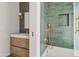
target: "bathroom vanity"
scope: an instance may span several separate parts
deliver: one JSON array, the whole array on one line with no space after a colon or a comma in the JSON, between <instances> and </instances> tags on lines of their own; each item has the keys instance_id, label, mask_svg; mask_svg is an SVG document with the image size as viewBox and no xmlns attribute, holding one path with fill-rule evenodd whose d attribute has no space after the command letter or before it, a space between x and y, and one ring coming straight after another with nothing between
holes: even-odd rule
<instances>
[{"instance_id":1,"label":"bathroom vanity","mask_svg":"<svg viewBox=\"0 0 79 59\"><path fill-rule=\"evenodd\" d=\"M20 25L19 29L19 33L17 34L11 34L11 38L10 36L11 40L10 39L11 42L11 54L12 56L23 57L28 57L29 55L29 34L25 34L28 33L29 33L29 2L19 2L19 27Z\"/></svg>"},{"instance_id":2,"label":"bathroom vanity","mask_svg":"<svg viewBox=\"0 0 79 59\"><path fill-rule=\"evenodd\" d=\"M22 33L20 34L11 34L11 41L10 39L11 43L11 54L12 56L21 57L28 57L29 55L29 34Z\"/></svg>"}]
</instances>

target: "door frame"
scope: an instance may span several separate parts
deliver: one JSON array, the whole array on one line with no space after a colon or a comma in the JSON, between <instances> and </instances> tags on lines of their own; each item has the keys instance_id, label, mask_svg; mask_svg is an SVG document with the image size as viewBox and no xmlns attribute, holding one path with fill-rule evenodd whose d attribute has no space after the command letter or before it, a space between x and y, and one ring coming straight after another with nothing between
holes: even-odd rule
<instances>
[{"instance_id":1,"label":"door frame","mask_svg":"<svg viewBox=\"0 0 79 59\"><path fill-rule=\"evenodd\" d=\"M30 52L29 50L30 55L28 56L33 57L40 57L40 2L30 2L29 5L29 10L30 18L29 16L30 20L30 26L29 39L30 44L29 42L29 48Z\"/></svg>"}]
</instances>

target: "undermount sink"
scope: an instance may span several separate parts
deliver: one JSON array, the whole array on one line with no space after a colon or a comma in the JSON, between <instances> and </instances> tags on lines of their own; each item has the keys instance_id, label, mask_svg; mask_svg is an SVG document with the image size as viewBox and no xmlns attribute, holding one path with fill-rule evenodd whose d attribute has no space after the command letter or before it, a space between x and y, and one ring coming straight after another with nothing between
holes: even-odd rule
<instances>
[{"instance_id":1,"label":"undermount sink","mask_svg":"<svg viewBox=\"0 0 79 59\"><path fill-rule=\"evenodd\" d=\"M15 34L11 34L11 38L12 37L22 38L29 39L29 34L23 33L19 33Z\"/></svg>"}]
</instances>

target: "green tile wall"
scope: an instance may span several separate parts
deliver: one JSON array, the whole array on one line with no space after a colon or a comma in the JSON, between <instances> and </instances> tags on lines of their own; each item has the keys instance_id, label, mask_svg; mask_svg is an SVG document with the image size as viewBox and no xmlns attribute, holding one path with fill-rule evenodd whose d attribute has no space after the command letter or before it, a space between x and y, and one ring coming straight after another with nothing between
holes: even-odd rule
<instances>
[{"instance_id":1,"label":"green tile wall","mask_svg":"<svg viewBox=\"0 0 79 59\"><path fill-rule=\"evenodd\" d=\"M53 29L53 31L51 33L51 41L53 41L55 46L57 46L67 48L73 48L73 34L74 36L73 31L73 21L72 23L73 19L72 16L73 18L73 3L69 2L53 2L55 3L50 2L49 3L45 3L46 6L45 6L47 13L46 11L47 15L46 13L48 21L51 25ZM69 26L63 26L65 25L61 26L61 24L66 24L67 22L66 18L68 17L61 18L63 17L59 18L58 14L59 15L60 14L69 14ZM63 20L63 21L62 22L62 20Z\"/></svg>"},{"instance_id":2,"label":"green tile wall","mask_svg":"<svg viewBox=\"0 0 79 59\"><path fill-rule=\"evenodd\" d=\"M73 29L74 31L73 24L73 3L71 2L45 2L43 3L42 1L41 6L41 15L40 13L41 17L40 18L41 24L40 29L41 27L40 32L41 32L40 35L41 35L40 38L41 38L40 42L41 46L40 44L41 55L43 53L46 47L45 44L46 46L44 39L45 41L46 34L45 29L47 24L50 23L53 29L53 32L52 30L50 34L51 34L50 38L51 36L52 47L54 43L54 46L56 46L60 47L73 49L73 35L74 37ZM63 18L64 21L61 21L61 17L60 19L58 15L61 14L67 14L68 12L69 16L69 26L59 26L62 24L67 24L64 22L67 22L66 19L67 18Z\"/></svg>"}]
</instances>

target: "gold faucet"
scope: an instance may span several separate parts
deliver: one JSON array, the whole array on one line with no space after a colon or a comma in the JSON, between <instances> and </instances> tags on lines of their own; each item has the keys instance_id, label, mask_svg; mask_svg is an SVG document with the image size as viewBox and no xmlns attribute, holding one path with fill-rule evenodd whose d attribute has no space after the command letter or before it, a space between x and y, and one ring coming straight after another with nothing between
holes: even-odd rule
<instances>
[{"instance_id":1,"label":"gold faucet","mask_svg":"<svg viewBox=\"0 0 79 59\"><path fill-rule=\"evenodd\" d=\"M47 28L45 29L46 33L45 43L48 45L52 45L52 43L50 39L51 39L50 36L51 34L50 33L52 30L52 28L50 24L47 24Z\"/></svg>"},{"instance_id":2,"label":"gold faucet","mask_svg":"<svg viewBox=\"0 0 79 59\"><path fill-rule=\"evenodd\" d=\"M79 14L76 19L76 32L74 33L77 33L78 32L79 34Z\"/></svg>"},{"instance_id":3,"label":"gold faucet","mask_svg":"<svg viewBox=\"0 0 79 59\"><path fill-rule=\"evenodd\" d=\"M46 32L50 32L52 29L50 24L47 24L47 28L45 30Z\"/></svg>"}]
</instances>

